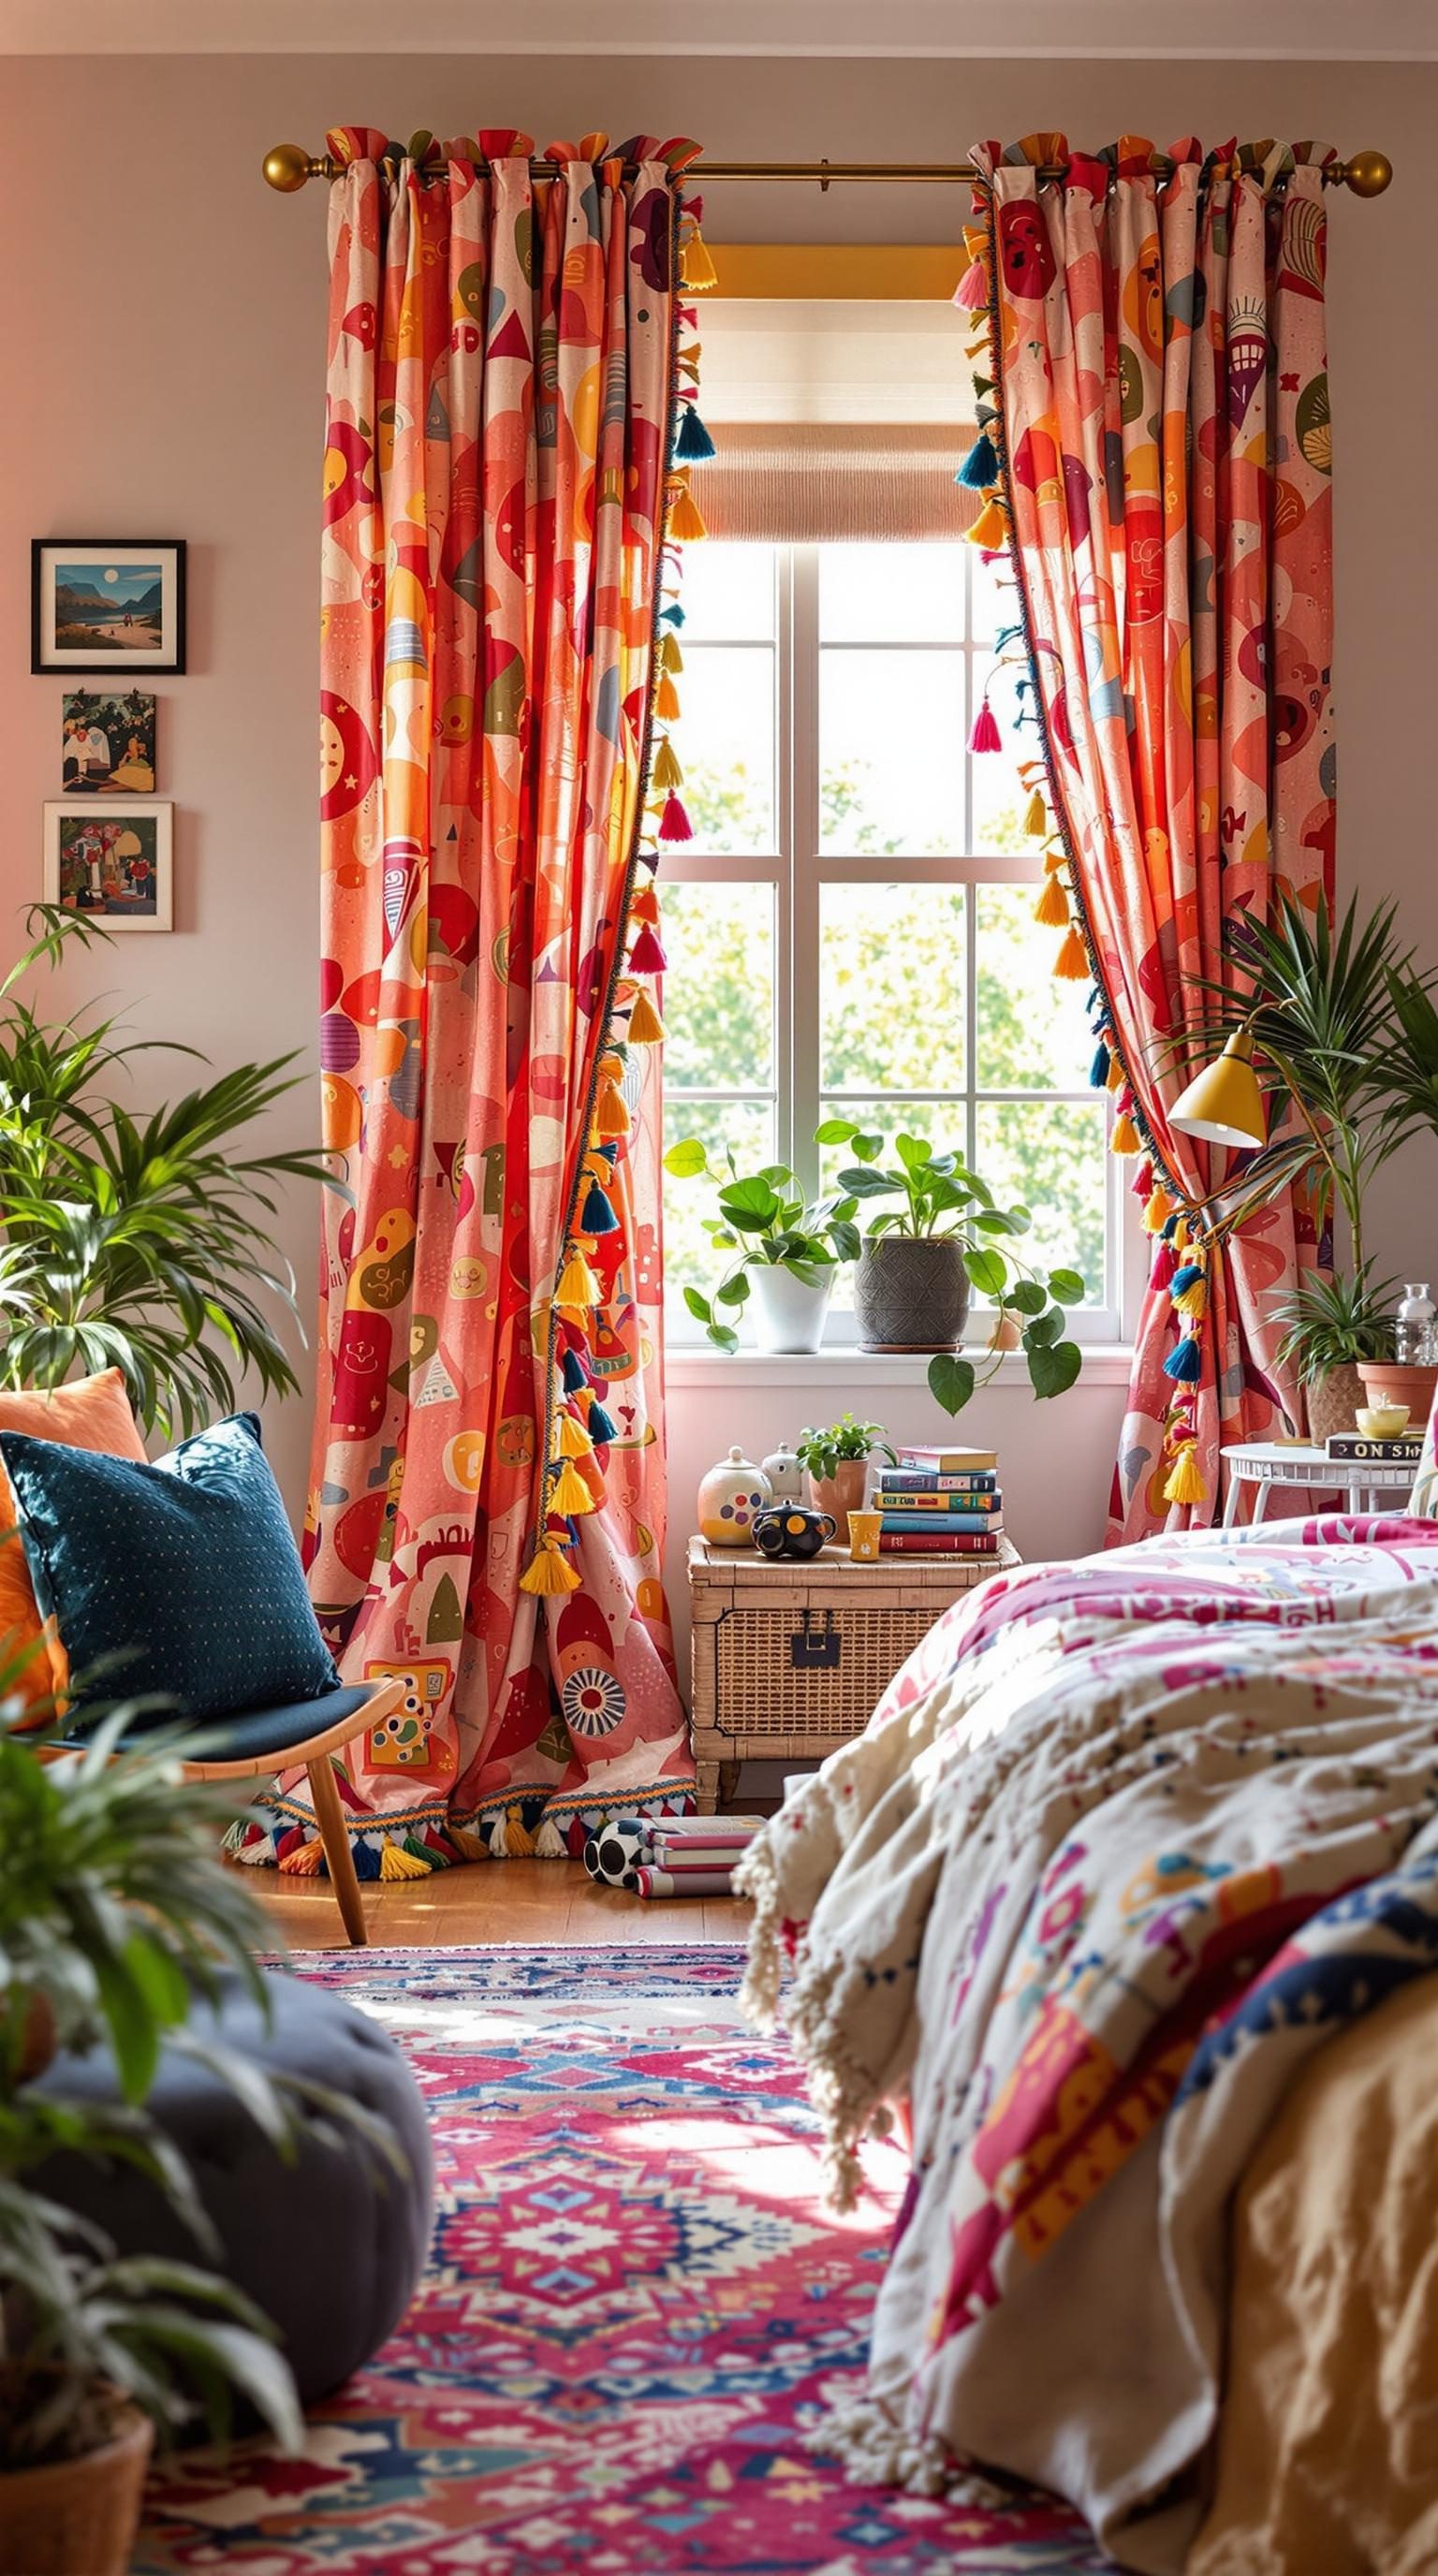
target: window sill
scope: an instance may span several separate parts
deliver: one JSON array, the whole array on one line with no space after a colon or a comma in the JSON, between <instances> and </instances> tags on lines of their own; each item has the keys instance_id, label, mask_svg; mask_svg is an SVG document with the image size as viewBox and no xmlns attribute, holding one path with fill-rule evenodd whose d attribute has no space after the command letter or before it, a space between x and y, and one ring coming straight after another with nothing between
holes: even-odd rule
<instances>
[{"instance_id":1,"label":"window sill","mask_svg":"<svg viewBox=\"0 0 1438 2576\"><path fill-rule=\"evenodd\" d=\"M770 1355L744 1349L731 1357L711 1348L670 1342L666 1348L665 1375L668 1388L713 1391L726 1384L735 1388L829 1386L923 1386L926 1382L928 1354L866 1354L856 1347L831 1347L814 1354ZM1076 1388L1128 1386L1133 1354L1127 1345L1095 1344L1083 1347L1083 1369ZM1004 1354L990 1383L994 1391L1019 1390L1032 1396L1025 1360L1017 1354Z\"/></svg>"}]
</instances>

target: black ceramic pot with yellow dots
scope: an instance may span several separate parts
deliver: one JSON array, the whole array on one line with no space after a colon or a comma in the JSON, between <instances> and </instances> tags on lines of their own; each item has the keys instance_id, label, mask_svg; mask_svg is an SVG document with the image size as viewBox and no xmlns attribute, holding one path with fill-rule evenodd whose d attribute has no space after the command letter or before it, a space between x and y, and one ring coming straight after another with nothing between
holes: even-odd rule
<instances>
[{"instance_id":1,"label":"black ceramic pot with yellow dots","mask_svg":"<svg viewBox=\"0 0 1438 2576\"><path fill-rule=\"evenodd\" d=\"M835 1537L838 1525L832 1515L794 1503L785 1503L761 1510L755 1517L753 1528L754 1544L759 1552L770 1558L809 1559L815 1557L826 1543Z\"/></svg>"}]
</instances>

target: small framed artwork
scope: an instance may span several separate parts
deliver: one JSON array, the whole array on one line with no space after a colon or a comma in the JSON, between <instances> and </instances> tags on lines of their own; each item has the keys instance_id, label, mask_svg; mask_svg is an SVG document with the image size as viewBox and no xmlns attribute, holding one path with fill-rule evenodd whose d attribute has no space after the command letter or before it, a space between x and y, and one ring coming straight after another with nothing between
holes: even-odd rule
<instances>
[{"instance_id":1,"label":"small framed artwork","mask_svg":"<svg viewBox=\"0 0 1438 2576\"><path fill-rule=\"evenodd\" d=\"M169 800L108 797L103 805L87 797L49 802L45 807L44 900L53 906L101 921L109 931L173 929L173 807Z\"/></svg>"},{"instance_id":2,"label":"small framed artwork","mask_svg":"<svg viewBox=\"0 0 1438 2576\"><path fill-rule=\"evenodd\" d=\"M37 673L69 670L111 673L179 673L185 670L185 597L186 551L184 541L139 541L114 544L92 539L48 539L32 541L32 671Z\"/></svg>"},{"instance_id":3,"label":"small framed artwork","mask_svg":"<svg viewBox=\"0 0 1438 2576\"><path fill-rule=\"evenodd\" d=\"M122 693L67 692L63 701L62 738L62 785L67 795L108 795L151 796L155 789L156 698L152 692L134 689Z\"/></svg>"}]
</instances>

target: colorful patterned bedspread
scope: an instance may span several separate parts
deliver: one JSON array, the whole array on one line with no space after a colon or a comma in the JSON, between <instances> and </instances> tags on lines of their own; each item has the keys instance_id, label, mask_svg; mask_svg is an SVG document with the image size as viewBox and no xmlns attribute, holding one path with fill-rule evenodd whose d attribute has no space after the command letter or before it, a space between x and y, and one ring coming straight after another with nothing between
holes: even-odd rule
<instances>
[{"instance_id":1,"label":"colorful patterned bedspread","mask_svg":"<svg viewBox=\"0 0 1438 2576\"><path fill-rule=\"evenodd\" d=\"M1225 2204L1296 2066L1324 2039L1438 1960L1438 1525L1391 1516L1328 1515L1260 1529L1166 1537L1064 1566L1016 1569L954 1607L896 1678L868 1729L775 1818L744 1864L757 1912L746 1998L759 2019L773 2012L786 1963L785 2015L828 2129L833 2186L841 2201L859 2187L861 2140L885 2101L909 2094L915 2123L912 2182L876 2310L868 2398L831 2428L856 2475L921 2486L957 2481L978 2497L988 2468L1054 2488L1079 2506L1125 2567L1177 2572L1199 2521L1204 2463L1214 2434L1225 2311Z\"/></svg>"}]
</instances>

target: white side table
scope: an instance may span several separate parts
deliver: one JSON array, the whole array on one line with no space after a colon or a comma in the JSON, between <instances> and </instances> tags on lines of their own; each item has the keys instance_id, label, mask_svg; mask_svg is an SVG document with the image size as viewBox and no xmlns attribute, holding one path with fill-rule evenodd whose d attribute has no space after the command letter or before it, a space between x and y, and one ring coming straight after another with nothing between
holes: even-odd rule
<instances>
[{"instance_id":1,"label":"white side table","mask_svg":"<svg viewBox=\"0 0 1438 2576\"><path fill-rule=\"evenodd\" d=\"M1346 1490L1348 1510L1381 1510L1384 1498L1407 1497L1417 1472L1415 1462L1331 1460L1321 1446L1281 1443L1241 1443L1223 1447L1220 1455L1228 1474L1222 1526L1229 1529L1237 1519L1241 1486L1246 1483L1258 1486L1251 1523L1256 1526L1264 1522L1271 1490L1276 1486Z\"/></svg>"}]
</instances>

